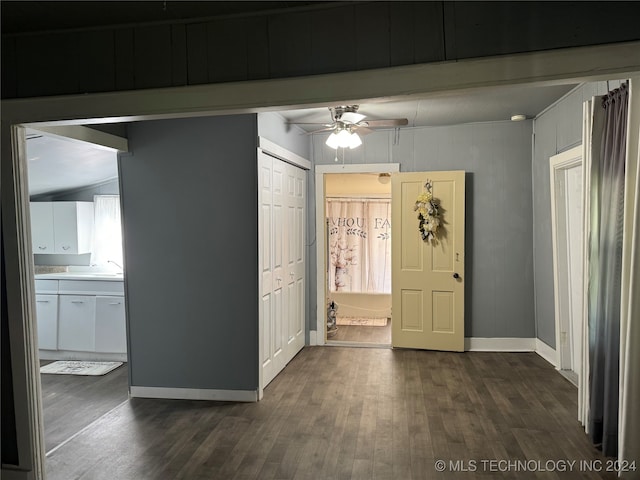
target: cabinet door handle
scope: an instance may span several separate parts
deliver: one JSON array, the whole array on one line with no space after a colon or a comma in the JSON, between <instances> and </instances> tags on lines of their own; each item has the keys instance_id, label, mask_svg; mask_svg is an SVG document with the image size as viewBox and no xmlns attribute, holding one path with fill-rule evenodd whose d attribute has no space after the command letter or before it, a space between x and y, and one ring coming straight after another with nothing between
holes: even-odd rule
<instances>
[{"instance_id":1,"label":"cabinet door handle","mask_svg":"<svg viewBox=\"0 0 640 480\"><path fill-rule=\"evenodd\" d=\"M65 250L69 250L70 248L70 246L62 246L62 249Z\"/></svg>"},{"instance_id":2,"label":"cabinet door handle","mask_svg":"<svg viewBox=\"0 0 640 480\"><path fill-rule=\"evenodd\" d=\"M49 303L49 300L37 300L37 303Z\"/></svg>"},{"instance_id":3,"label":"cabinet door handle","mask_svg":"<svg viewBox=\"0 0 640 480\"><path fill-rule=\"evenodd\" d=\"M81 304L85 302L84 301L76 300L72 301L70 302L72 303L77 304Z\"/></svg>"},{"instance_id":4,"label":"cabinet door handle","mask_svg":"<svg viewBox=\"0 0 640 480\"><path fill-rule=\"evenodd\" d=\"M39 246L37 247L41 250L45 250L48 248L45 246Z\"/></svg>"},{"instance_id":5,"label":"cabinet door handle","mask_svg":"<svg viewBox=\"0 0 640 480\"><path fill-rule=\"evenodd\" d=\"M120 302L110 302L109 305L120 305Z\"/></svg>"}]
</instances>

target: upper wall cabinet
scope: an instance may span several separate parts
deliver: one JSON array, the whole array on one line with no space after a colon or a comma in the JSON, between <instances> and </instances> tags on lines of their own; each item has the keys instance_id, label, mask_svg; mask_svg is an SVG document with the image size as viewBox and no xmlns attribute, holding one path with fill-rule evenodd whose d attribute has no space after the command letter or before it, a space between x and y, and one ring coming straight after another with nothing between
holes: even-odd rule
<instances>
[{"instance_id":1,"label":"upper wall cabinet","mask_svg":"<svg viewBox=\"0 0 640 480\"><path fill-rule=\"evenodd\" d=\"M91 252L93 225L93 203L89 202L33 202L30 204L31 214L32 246L34 254L82 254Z\"/></svg>"}]
</instances>

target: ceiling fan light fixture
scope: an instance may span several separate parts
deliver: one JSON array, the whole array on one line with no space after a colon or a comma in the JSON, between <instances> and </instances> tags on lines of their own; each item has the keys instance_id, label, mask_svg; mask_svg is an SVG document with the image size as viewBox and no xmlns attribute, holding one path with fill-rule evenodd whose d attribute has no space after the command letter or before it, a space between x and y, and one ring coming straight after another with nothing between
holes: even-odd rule
<instances>
[{"instance_id":1,"label":"ceiling fan light fixture","mask_svg":"<svg viewBox=\"0 0 640 480\"><path fill-rule=\"evenodd\" d=\"M326 141L326 145L330 147L331 148L336 149L340 146L339 145L338 135L334 132L329 135L329 136Z\"/></svg>"},{"instance_id":2,"label":"ceiling fan light fixture","mask_svg":"<svg viewBox=\"0 0 640 480\"><path fill-rule=\"evenodd\" d=\"M341 129L337 134L337 138L339 147L345 148L349 146L350 145L350 141L351 133L346 129Z\"/></svg>"},{"instance_id":3,"label":"ceiling fan light fixture","mask_svg":"<svg viewBox=\"0 0 640 480\"><path fill-rule=\"evenodd\" d=\"M349 138L349 148L352 149L356 148L361 145L362 145L362 141L360 137L357 133L352 133Z\"/></svg>"},{"instance_id":4,"label":"ceiling fan light fixture","mask_svg":"<svg viewBox=\"0 0 640 480\"><path fill-rule=\"evenodd\" d=\"M352 133L346 128L333 133L328 137L326 141L326 145L333 149L342 148L348 148L352 149L362 145L362 141L359 135Z\"/></svg>"}]
</instances>

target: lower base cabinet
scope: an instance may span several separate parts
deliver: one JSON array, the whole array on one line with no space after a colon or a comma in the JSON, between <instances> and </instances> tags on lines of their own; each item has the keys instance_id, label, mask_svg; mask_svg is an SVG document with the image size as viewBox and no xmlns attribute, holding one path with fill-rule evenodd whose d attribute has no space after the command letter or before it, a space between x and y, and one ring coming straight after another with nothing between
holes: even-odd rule
<instances>
[{"instance_id":1,"label":"lower base cabinet","mask_svg":"<svg viewBox=\"0 0 640 480\"><path fill-rule=\"evenodd\" d=\"M96 296L96 303L95 326L95 352L126 353L126 320L124 302L124 297L118 296Z\"/></svg>"},{"instance_id":2,"label":"lower base cabinet","mask_svg":"<svg viewBox=\"0 0 640 480\"><path fill-rule=\"evenodd\" d=\"M58 350L85 351L95 351L95 327L96 297L87 295L59 295Z\"/></svg>"},{"instance_id":3,"label":"lower base cabinet","mask_svg":"<svg viewBox=\"0 0 640 480\"><path fill-rule=\"evenodd\" d=\"M75 359L75 352L82 352L83 358L92 353L109 355L96 355L97 358L110 358L111 354L122 354L126 357L127 350L126 333L126 314L124 296L124 286L122 281L36 279L36 308L38 335L38 347L49 355L60 357L55 359Z\"/></svg>"},{"instance_id":4,"label":"lower base cabinet","mask_svg":"<svg viewBox=\"0 0 640 480\"><path fill-rule=\"evenodd\" d=\"M58 295L36 295L36 309L38 336L38 344L40 349L56 350L58 346Z\"/></svg>"}]
</instances>

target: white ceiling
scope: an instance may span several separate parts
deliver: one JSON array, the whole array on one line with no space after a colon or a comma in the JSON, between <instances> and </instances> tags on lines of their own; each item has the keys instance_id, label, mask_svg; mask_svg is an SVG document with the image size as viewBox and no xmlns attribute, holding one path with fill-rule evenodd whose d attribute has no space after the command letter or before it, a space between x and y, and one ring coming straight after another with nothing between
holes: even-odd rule
<instances>
[{"instance_id":1,"label":"white ceiling","mask_svg":"<svg viewBox=\"0 0 640 480\"><path fill-rule=\"evenodd\" d=\"M34 195L66 191L102 183L117 177L117 156L115 152L102 149L85 142L72 141L59 137L51 136L27 129L27 155L29 186L29 194Z\"/></svg>"},{"instance_id":2,"label":"white ceiling","mask_svg":"<svg viewBox=\"0 0 640 480\"><path fill-rule=\"evenodd\" d=\"M551 104L560 98L577 85L567 84L543 87L523 86L506 86L498 88L477 89L472 91L446 93L423 98L397 102L361 103L358 111L371 119L407 118L409 122L408 127L415 127L455 125L468 123L509 120L512 115L523 114L529 118L533 118ZM331 123L331 117L327 107L291 110L279 112L290 122L298 122ZM322 127L311 125L300 125L308 132Z\"/></svg>"},{"instance_id":3,"label":"white ceiling","mask_svg":"<svg viewBox=\"0 0 640 480\"><path fill-rule=\"evenodd\" d=\"M404 101L361 103L359 112L371 119L408 118L408 127L440 126L492 121L505 121L515 114L523 114L531 119L573 88L575 83L544 87L520 86L506 86L498 88L477 89L472 91L448 93ZM27 152L29 171L29 193L33 195L66 191L101 183L117 177L117 160L116 153L98 148L87 143L79 143L27 129ZM279 112L290 122L306 122L329 123L331 119L329 110L325 107L283 111ZM318 129L323 125L303 125L306 131Z\"/></svg>"}]
</instances>

